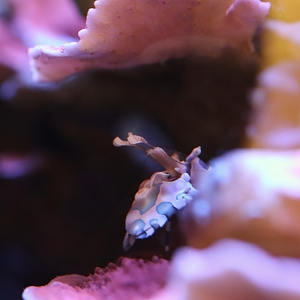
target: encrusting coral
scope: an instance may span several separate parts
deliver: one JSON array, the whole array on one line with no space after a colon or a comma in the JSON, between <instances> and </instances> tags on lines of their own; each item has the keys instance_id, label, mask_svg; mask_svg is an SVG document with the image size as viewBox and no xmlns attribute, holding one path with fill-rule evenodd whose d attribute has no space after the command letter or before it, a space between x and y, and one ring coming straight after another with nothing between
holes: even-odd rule
<instances>
[{"instance_id":1,"label":"encrusting coral","mask_svg":"<svg viewBox=\"0 0 300 300\"><path fill-rule=\"evenodd\" d=\"M300 288L298 283L298 279L300 275L300 260L291 258L283 257L278 258L271 255L255 245L235 240L226 239L217 242L210 247L201 250L188 247L184 247L178 250L174 255L169 274L169 280L165 289L150 297L151 300L180 300L184 299L195 300L220 300L242 299L249 300L253 299L260 300L293 300L300 299Z\"/></svg>"},{"instance_id":2,"label":"encrusting coral","mask_svg":"<svg viewBox=\"0 0 300 300\"><path fill-rule=\"evenodd\" d=\"M299 228L300 198L300 149L283 151L275 150L244 149L232 151L210 162L212 170L201 182L201 198L191 202L185 214L186 229L185 231L189 245L200 248L207 246L219 239L229 237L245 240L259 245L274 254L300 257L300 232ZM204 206L209 213L204 215Z\"/></svg>"},{"instance_id":3,"label":"encrusting coral","mask_svg":"<svg viewBox=\"0 0 300 300\"><path fill-rule=\"evenodd\" d=\"M60 276L54 279L46 287L29 287L23 292L23 300L44 300L48 299L55 300L95 300L108 299L113 300L126 299L130 300L141 299L147 299L159 290L165 286L170 263L167 260L154 257L152 261L148 261L126 258L120 259L120 266L111 263L105 269L96 268L95 273L87 277L74 274L72 275Z\"/></svg>"},{"instance_id":4,"label":"encrusting coral","mask_svg":"<svg viewBox=\"0 0 300 300\"><path fill-rule=\"evenodd\" d=\"M182 57L188 55L201 55L214 57L227 48L232 48L239 52L249 53L253 51L252 39L256 31L269 11L270 4L256 0L206 0L200 1L192 0L150 1L128 0L121 1L115 0L95 1L95 8L88 10L86 28L79 32L80 42L65 44L59 47L40 45L31 48L29 52L34 79L38 81L56 81L72 75L86 69L97 68L104 68L113 69L157 62L161 62L171 58Z\"/></svg>"}]
</instances>

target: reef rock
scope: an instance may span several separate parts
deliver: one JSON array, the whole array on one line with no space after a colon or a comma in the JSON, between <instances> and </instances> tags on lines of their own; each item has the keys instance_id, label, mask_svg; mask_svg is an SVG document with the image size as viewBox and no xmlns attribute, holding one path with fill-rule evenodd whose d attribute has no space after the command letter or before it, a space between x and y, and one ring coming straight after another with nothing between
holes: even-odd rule
<instances>
[{"instance_id":1,"label":"reef rock","mask_svg":"<svg viewBox=\"0 0 300 300\"><path fill-rule=\"evenodd\" d=\"M169 264L167 260L161 259L154 257L152 261L148 261L125 258L122 258L120 267L110 263L106 269L96 268L95 274L87 277L75 274L62 276L57 277L45 286L39 287L29 287L24 290L23 295L23 300L43 300L47 299L56 300L99 300L103 299L118 300L136 300L149 299L152 295L165 286L167 278L167 274L169 269Z\"/></svg>"},{"instance_id":2,"label":"reef rock","mask_svg":"<svg viewBox=\"0 0 300 300\"><path fill-rule=\"evenodd\" d=\"M236 238L254 243L277 255L287 255L300 257L300 153L300 149L282 151L278 150L254 149L245 149L232 151L209 162L213 170L202 180L201 197L188 205L187 210L182 215L185 225L188 244L194 247L203 248L221 238Z\"/></svg>"},{"instance_id":3,"label":"reef rock","mask_svg":"<svg viewBox=\"0 0 300 300\"><path fill-rule=\"evenodd\" d=\"M247 243L235 240L221 240L205 250L199 250L187 247L179 249L174 255L172 264L170 268L169 279L168 283L165 289L159 292L149 299L154 300L179 300L183 299L196 300L220 300L243 299L248 300L252 299L261 300L293 300L300 299L300 288L298 283L298 279L300 275L300 260L284 257L275 257L264 251L258 247Z\"/></svg>"}]
</instances>

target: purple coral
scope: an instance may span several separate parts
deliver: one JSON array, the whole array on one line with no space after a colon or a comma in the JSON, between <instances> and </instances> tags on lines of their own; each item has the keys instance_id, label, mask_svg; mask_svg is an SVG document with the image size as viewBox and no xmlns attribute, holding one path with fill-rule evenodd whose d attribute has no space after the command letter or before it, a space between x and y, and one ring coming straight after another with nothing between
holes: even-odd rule
<instances>
[{"instance_id":1,"label":"purple coral","mask_svg":"<svg viewBox=\"0 0 300 300\"><path fill-rule=\"evenodd\" d=\"M47 285L42 287L27 287L22 295L24 300L43 300L47 299L56 300L99 300L103 299L116 300L138 300L147 299L165 286L167 280L167 276L169 268L169 261L155 257L151 261L147 261L127 258L120 259L120 266L111 263L105 268L96 268L94 274L87 277L81 276L76 274L57 277Z\"/></svg>"}]
</instances>

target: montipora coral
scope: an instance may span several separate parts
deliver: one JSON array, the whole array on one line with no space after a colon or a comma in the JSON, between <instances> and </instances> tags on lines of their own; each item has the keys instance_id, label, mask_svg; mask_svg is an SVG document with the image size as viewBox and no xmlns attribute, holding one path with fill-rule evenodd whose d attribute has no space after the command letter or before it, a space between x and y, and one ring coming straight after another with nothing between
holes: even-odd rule
<instances>
[{"instance_id":1,"label":"montipora coral","mask_svg":"<svg viewBox=\"0 0 300 300\"><path fill-rule=\"evenodd\" d=\"M168 59L190 55L202 55L212 57L217 56L224 48L234 48L238 51L248 53L253 50L252 41L253 35L269 11L270 5L259 0L206 0L202 1L190 0L151 1L129 0L97 0L94 8L89 10L87 17L86 28L79 32L80 42L69 43L56 47L43 45L34 47L29 50L31 61L31 66L35 80L42 81L54 81L62 79L80 71L91 68L104 68L113 69L157 62L162 62Z\"/></svg>"}]
</instances>

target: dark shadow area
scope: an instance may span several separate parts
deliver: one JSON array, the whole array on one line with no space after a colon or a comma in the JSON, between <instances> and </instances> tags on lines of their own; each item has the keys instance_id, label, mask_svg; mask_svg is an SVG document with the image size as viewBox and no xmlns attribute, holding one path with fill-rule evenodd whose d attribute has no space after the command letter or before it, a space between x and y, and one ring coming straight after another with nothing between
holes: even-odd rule
<instances>
[{"instance_id":1,"label":"dark shadow area","mask_svg":"<svg viewBox=\"0 0 300 300\"><path fill-rule=\"evenodd\" d=\"M160 64L114 72L102 71L85 73L58 84L56 90L48 91L23 89L9 102L0 101L0 192L1 198L0 221L0 292L2 300L20 299L22 289L29 285L44 285L56 276L73 273L88 275L98 266L104 267L111 261L116 261L119 256L134 256L149 257L163 254L165 230L161 229L151 239L138 241L131 251L123 253L122 243L125 232L124 225L125 217L140 183L156 170L161 170L160 166L149 162L149 158L135 149L113 148L112 141L115 136L126 138L128 131L144 136L150 144L181 152L184 157L196 146L202 146L201 158L205 161L241 145L244 129L247 122L250 108L247 95L254 82L256 66L238 62L231 58L224 58L213 61L198 59L179 59ZM170 238L171 251L184 242L179 232L175 217ZM17 161L13 170L9 163Z\"/></svg>"}]
</instances>

